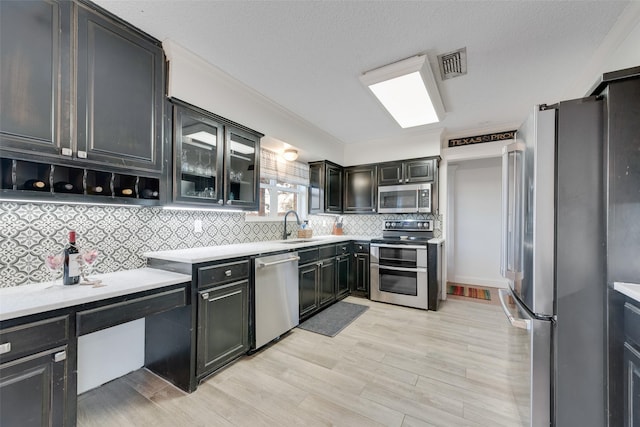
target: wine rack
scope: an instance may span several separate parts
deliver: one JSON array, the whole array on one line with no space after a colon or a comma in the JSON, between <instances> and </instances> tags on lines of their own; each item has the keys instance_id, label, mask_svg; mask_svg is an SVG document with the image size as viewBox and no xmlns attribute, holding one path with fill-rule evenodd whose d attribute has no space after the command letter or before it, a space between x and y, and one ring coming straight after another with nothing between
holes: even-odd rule
<instances>
[{"instance_id":1,"label":"wine rack","mask_svg":"<svg viewBox=\"0 0 640 427\"><path fill-rule=\"evenodd\" d=\"M2 199L6 199L51 202L89 202L99 204L123 204L157 206L161 204L161 197L160 179L155 177L133 175L82 168L5 158L0 158L0 195Z\"/></svg>"}]
</instances>

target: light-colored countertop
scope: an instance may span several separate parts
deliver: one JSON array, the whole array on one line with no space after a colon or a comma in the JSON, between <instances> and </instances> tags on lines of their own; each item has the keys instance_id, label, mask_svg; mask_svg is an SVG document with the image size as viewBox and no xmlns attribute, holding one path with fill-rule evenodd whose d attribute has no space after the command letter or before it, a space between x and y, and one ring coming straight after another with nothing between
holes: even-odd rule
<instances>
[{"instance_id":1,"label":"light-colored countertop","mask_svg":"<svg viewBox=\"0 0 640 427\"><path fill-rule=\"evenodd\" d=\"M629 283L621 282L614 282L614 290L615 290L633 299L638 302L640 302L640 284Z\"/></svg>"},{"instance_id":2,"label":"light-colored countertop","mask_svg":"<svg viewBox=\"0 0 640 427\"><path fill-rule=\"evenodd\" d=\"M363 240L368 241L372 238L367 236L343 235L339 236L335 235L325 235L321 236L315 236L309 239L295 239L246 243L206 247L192 248L142 253L144 257L191 264L227 259L237 257L248 256L308 247L332 243L355 240Z\"/></svg>"},{"instance_id":3,"label":"light-colored countertop","mask_svg":"<svg viewBox=\"0 0 640 427\"><path fill-rule=\"evenodd\" d=\"M95 277L102 280L102 287L94 287L90 285L77 285L63 286L59 278L55 283L49 282L30 284L6 288L0 288L0 321L52 310L69 307L81 304L154 289L191 281L191 275L182 274L149 268L143 268L96 275Z\"/></svg>"}]
</instances>

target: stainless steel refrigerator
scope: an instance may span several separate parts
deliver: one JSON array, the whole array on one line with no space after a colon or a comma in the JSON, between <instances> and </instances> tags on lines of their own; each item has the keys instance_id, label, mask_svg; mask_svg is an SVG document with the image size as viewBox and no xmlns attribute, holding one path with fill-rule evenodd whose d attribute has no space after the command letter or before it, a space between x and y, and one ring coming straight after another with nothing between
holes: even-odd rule
<instances>
[{"instance_id":1,"label":"stainless steel refrigerator","mask_svg":"<svg viewBox=\"0 0 640 427\"><path fill-rule=\"evenodd\" d=\"M501 274L508 279L509 289L500 290L500 298L506 315L513 326L510 333L510 369L508 375L524 426L559 426L601 427L606 425L605 396L605 363L606 249L604 196L603 99L594 97L562 102L552 106L538 106L516 135L516 141L503 150L503 190Z\"/></svg>"}]
</instances>

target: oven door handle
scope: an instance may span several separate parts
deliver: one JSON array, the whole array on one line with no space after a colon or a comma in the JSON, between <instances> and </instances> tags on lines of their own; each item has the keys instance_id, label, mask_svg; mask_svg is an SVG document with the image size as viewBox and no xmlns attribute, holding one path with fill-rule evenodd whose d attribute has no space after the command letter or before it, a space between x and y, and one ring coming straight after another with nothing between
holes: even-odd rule
<instances>
[{"instance_id":1,"label":"oven door handle","mask_svg":"<svg viewBox=\"0 0 640 427\"><path fill-rule=\"evenodd\" d=\"M379 271L380 270L387 270L396 271L409 272L426 273L428 269L419 267L417 268L411 268L401 267L387 266L378 264Z\"/></svg>"},{"instance_id":2,"label":"oven door handle","mask_svg":"<svg viewBox=\"0 0 640 427\"><path fill-rule=\"evenodd\" d=\"M380 247L398 249L421 249L425 250L427 249L425 245L415 245L393 244L388 244L372 243L371 246L376 247Z\"/></svg>"}]
</instances>

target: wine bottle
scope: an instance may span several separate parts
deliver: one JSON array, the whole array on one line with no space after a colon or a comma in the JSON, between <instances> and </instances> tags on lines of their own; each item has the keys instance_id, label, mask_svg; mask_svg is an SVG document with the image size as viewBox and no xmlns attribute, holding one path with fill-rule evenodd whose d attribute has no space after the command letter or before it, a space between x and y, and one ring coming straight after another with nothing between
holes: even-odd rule
<instances>
[{"instance_id":1,"label":"wine bottle","mask_svg":"<svg viewBox=\"0 0 640 427\"><path fill-rule=\"evenodd\" d=\"M68 182L63 181L59 181L59 182L54 183L54 190L55 192L64 193L70 193L74 192L75 188L76 187L72 184Z\"/></svg>"},{"instance_id":2,"label":"wine bottle","mask_svg":"<svg viewBox=\"0 0 640 427\"><path fill-rule=\"evenodd\" d=\"M116 188L114 193L118 196L123 197L135 197L135 193L133 188L124 187L122 188Z\"/></svg>"},{"instance_id":3,"label":"wine bottle","mask_svg":"<svg viewBox=\"0 0 640 427\"><path fill-rule=\"evenodd\" d=\"M69 242L64 251L63 278L63 285L71 285L78 284L80 280L80 256L79 251L76 245L76 234L73 230L69 232Z\"/></svg>"},{"instance_id":4,"label":"wine bottle","mask_svg":"<svg viewBox=\"0 0 640 427\"><path fill-rule=\"evenodd\" d=\"M49 191L49 186L45 181L38 179L30 179L24 182L23 188L24 190L35 191Z\"/></svg>"},{"instance_id":5,"label":"wine bottle","mask_svg":"<svg viewBox=\"0 0 640 427\"><path fill-rule=\"evenodd\" d=\"M157 199L159 195L159 191L146 188L141 191L141 197L145 199Z\"/></svg>"},{"instance_id":6,"label":"wine bottle","mask_svg":"<svg viewBox=\"0 0 640 427\"><path fill-rule=\"evenodd\" d=\"M98 185L94 186L89 186L87 189L87 193L93 195L99 195L104 194L104 187L100 186L101 185Z\"/></svg>"}]
</instances>

